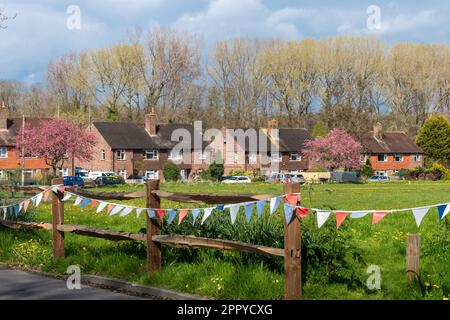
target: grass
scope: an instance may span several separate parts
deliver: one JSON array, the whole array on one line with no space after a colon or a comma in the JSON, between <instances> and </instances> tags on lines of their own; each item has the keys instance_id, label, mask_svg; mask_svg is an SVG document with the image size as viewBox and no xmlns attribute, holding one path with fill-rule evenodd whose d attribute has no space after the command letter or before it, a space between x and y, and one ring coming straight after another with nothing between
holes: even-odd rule
<instances>
[{"instance_id":1,"label":"grass","mask_svg":"<svg viewBox=\"0 0 450 320\"><path fill-rule=\"evenodd\" d=\"M79 264L83 272L121 278L132 282L149 284L224 299L279 299L283 297L283 287L282 258L275 257L270 259L257 255L245 254L207 250L184 250L164 249L162 271L149 276L146 272L146 249L143 243L115 242L70 234L66 234L66 258L58 261L51 259L51 233L44 231L18 231L0 227L0 261L56 273L64 273L69 265ZM390 214L376 225L371 225L371 215L358 219L347 219L337 233L340 239L353 246L362 256L364 263L357 271L363 279L367 279L366 269L368 265L375 264L381 267L381 290L368 291L364 286L352 287L345 283L333 281L326 282L306 279L303 289L306 299L441 299L450 295L450 276L447 271L450 258L450 219L448 215L444 222L438 222L437 209L432 209L424 219L419 231L410 212ZM402 182L364 184L325 184L302 188L303 205L308 207L355 210L374 209L392 209L427 205L449 201L450 182ZM280 211L275 218L267 218L261 221L253 220L248 226L241 212L234 227L229 223L228 218L213 216L208 219L204 228L214 236L226 234L230 238L253 240L262 244L269 239L279 239L282 216ZM66 203L65 212L65 222L135 232L141 231L145 226L145 216L109 217L104 213L98 214L88 206L82 210ZM163 183L161 187L165 190L187 192L283 194L281 185L255 183L236 186L213 183ZM411 232L421 232L421 272L425 295L418 288L407 285L405 271L405 251L406 235ZM333 217L319 230L312 215L301 222L312 235L321 234L323 240L326 231L335 229L335 221ZM27 219L51 222L50 203L43 203L38 209L31 212ZM102 191L123 190L132 191L143 190L142 186L111 187ZM190 221L187 217L183 231L187 234L196 234L200 228L188 226ZM181 208L182 204L163 200L162 208ZM141 206L145 206L143 198L123 203ZM180 231L175 227L165 230L171 232ZM275 230L275 235L267 234L267 230ZM279 241L271 245L279 247L283 244ZM325 238L324 246L333 240Z\"/></svg>"}]
</instances>

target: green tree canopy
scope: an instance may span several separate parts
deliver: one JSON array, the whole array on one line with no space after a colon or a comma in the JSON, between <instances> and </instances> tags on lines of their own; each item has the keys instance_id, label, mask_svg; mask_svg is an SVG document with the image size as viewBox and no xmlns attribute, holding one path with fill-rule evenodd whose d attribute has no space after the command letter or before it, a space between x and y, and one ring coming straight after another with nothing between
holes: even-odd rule
<instances>
[{"instance_id":1,"label":"green tree canopy","mask_svg":"<svg viewBox=\"0 0 450 320\"><path fill-rule=\"evenodd\" d=\"M314 125L312 132L312 136L315 138L318 137L322 137L328 134L328 128L327 124L320 120Z\"/></svg>"},{"instance_id":2,"label":"green tree canopy","mask_svg":"<svg viewBox=\"0 0 450 320\"><path fill-rule=\"evenodd\" d=\"M425 156L429 158L429 160L438 161L448 166L450 163L450 122L443 116L433 116L426 121L420 130L417 139L417 144L421 147L424 152Z\"/></svg>"},{"instance_id":3,"label":"green tree canopy","mask_svg":"<svg viewBox=\"0 0 450 320\"><path fill-rule=\"evenodd\" d=\"M167 161L164 166L164 176L165 180L170 181L176 181L180 180L180 168L175 164L171 161Z\"/></svg>"}]
</instances>

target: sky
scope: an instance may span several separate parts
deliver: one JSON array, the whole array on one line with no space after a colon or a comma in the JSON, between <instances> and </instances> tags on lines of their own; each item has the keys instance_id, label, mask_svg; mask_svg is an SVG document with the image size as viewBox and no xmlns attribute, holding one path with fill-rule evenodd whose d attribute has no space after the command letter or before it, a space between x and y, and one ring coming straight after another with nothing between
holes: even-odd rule
<instances>
[{"instance_id":1,"label":"sky","mask_svg":"<svg viewBox=\"0 0 450 320\"><path fill-rule=\"evenodd\" d=\"M239 37L278 38L287 39L320 38L341 35L376 35L389 44L403 41L425 43L439 43L450 44L450 0L409 1L355 0L344 1L318 0L314 1L282 0L106 0L102 1L74 0L0 0L0 5L6 16L17 16L13 19L2 23L4 28L0 28L0 79L12 79L32 83L44 81L48 62L52 59L57 59L69 51L79 51L104 47L125 40L128 34L137 28L145 30L160 26L168 27L197 34L203 42L206 49L216 41Z\"/></svg>"}]
</instances>

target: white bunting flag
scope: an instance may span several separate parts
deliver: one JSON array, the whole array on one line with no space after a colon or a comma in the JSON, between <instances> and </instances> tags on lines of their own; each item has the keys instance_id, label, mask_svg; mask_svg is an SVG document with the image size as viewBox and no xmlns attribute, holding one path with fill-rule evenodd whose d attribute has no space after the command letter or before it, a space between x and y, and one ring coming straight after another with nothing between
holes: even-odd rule
<instances>
[{"instance_id":1,"label":"white bunting flag","mask_svg":"<svg viewBox=\"0 0 450 320\"><path fill-rule=\"evenodd\" d=\"M96 211L96 213L99 213L106 207L108 203L106 202L100 202L100 203Z\"/></svg>"},{"instance_id":2,"label":"white bunting flag","mask_svg":"<svg viewBox=\"0 0 450 320\"><path fill-rule=\"evenodd\" d=\"M278 208L280 202L280 198L282 197L275 197L270 199L270 215L272 215Z\"/></svg>"},{"instance_id":3,"label":"white bunting flag","mask_svg":"<svg viewBox=\"0 0 450 320\"><path fill-rule=\"evenodd\" d=\"M417 225L417 227L419 227L423 219L427 213L429 211L430 207L425 207L421 208L416 208L412 210L413 214L414 217Z\"/></svg>"},{"instance_id":4,"label":"white bunting flag","mask_svg":"<svg viewBox=\"0 0 450 320\"><path fill-rule=\"evenodd\" d=\"M234 224L236 220L238 212L240 208L240 206L238 205L234 206L233 206L229 208L230 212L230 215L232 224Z\"/></svg>"},{"instance_id":5,"label":"white bunting flag","mask_svg":"<svg viewBox=\"0 0 450 320\"><path fill-rule=\"evenodd\" d=\"M3 207L3 218L5 221L7 212L7 207Z\"/></svg>"},{"instance_id":6,"label":"white bunting flag","mask_svg":"<svg viewBox=\"0 0 450 320\"><path fill-rule=\"evenodd\" d=\"M146 209L142 208L136 208L136 217L139 218L139 217L142 212L143 211Z\"/></svg>"},{"instance_id":7,"label":"white bunting flag","mask_svg":"<svg viewBox=\"0 0 450 320\"><path fill-rule=\"evenodd\" d=\"M354 212L356 213L351 213L350 218L356 219L361 218L369 214L367 213L369 212Z\"/></svg>"},{"instance_id":8,"label":"white bunting flag","mask_svg":"<svg viewBox=\"0 0 450 320\"><path fill-rule=\"evenodd\" d=\"M210 207L212 208L206 208L205 207L204 212L201 223L202 225L206 220L211 214L211 213L214 208L215 207Z\"/></svg>"},{"instance_id":9,"label":"white bunting flag","mask_svg":"<svg viewBox=\"0 0 450 320\"><path fill-rule=\"evenodd\" d=\"M82 202L83 198L79 196L78 195L74 203L74 206L77 206Z\"/></svg>"},{"instance_id":10,"label":"white bunting flag","mask_svg":"<svg viewBox=\"0 0 450 320\"><path fill-rule=\"evenodd\" d=\"M42 192L37 195L36 196L36 200L35 205L36 207L39 206L39 205L42 200L44 193L45 192Z\"/></svg>"},{"instance_id":11,"label":"white bunting flag","mask_svg":"<svg viewBox=\"0 0 450 320\"><path fill-rule=\"evenodd\" d=\"M120 211L125 208L122 206L117 205L117 206L114 207L111 211L109 215L111 216L116 214L120 212Z\"/></svg>"},{"instance_id":12,"label":"white bunting flag","mask_svg":"<svg viewBox=\"0 0 450 320\"><path fill-rule=\"evenodd\" d=\"M58 188L59 187L55 186L53 188L52 186L52 191L56 193L58 192Z\"/></svg>"},{"instance_id":13,"label":"white bunting flag","mask_svg":"<svg viewBox=\"0 0 450 320\"><path fill-rule=\"evenodd\" d=\"M319 228L326 222L329 217L331 213L330 211L317 211L317 220L318 228Z\"/></svg>"},{"instance_id":14,"label":"white bunting flag","mask_svg":"<svg viewBox=\"0 0 450 320\"><path fill-rule=\"evenodd\" d=\"M135 207L125 207L125 208L120 214L120 216L125 216L131 213L134 208Z\"/></svg>"},{"instance_id":15,"label":"white bunting flag","mask_svg":"<svg viewBox=\"0 0 450 320\"><path fill-rule=\"evenodd\" d=\"M70 193L66 193L62 200L63 201L68 201L72 196L72 194Z\"/></svg>"}]
</instances>

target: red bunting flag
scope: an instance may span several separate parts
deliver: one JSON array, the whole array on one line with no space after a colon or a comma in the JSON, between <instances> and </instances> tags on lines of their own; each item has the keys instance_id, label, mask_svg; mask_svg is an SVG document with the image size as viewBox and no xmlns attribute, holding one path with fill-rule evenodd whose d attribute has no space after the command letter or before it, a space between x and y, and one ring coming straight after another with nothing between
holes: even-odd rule
<instances>
[{"instance_id":1,"label":"red bunting flag","mask_svg":"<svg viewBox=\"0 0 450 320\"><path fill-rule=\"evenodd\" d=\"M99 200L93 199L91 201L91 205L90 206L92 209L97 205L98 201Z\"/></svg>"},{"instance_id":2,"label":"red bunting flag","mask_svg":"<svg viewBox=\"0 0 450 320\"><path fill-rule=\"evenodd\" d=\"M180 211L179 214L179 219L178 224L180 224L188 213L189 211L188 209L184 209Z\"/></svg>"},{"instance_id":3,"label":"red bunting flag","mask_svg":"<svg viewBox=\"0 0 450 320\"><path fill-rule=\"evenodd\" d=\"M287 203L293 206L297 206L299 199L299 195L295 194L288 194L290 195L286 195L286 197Z\"/></svg>"},{"instance_id":4,"label":"red bunting flag","mask_svg":"<svg viewBox=\"0 0 450 320\"><path fill-rule=\"evenodd\" d=\"M373 215L372 224L375 224L384 218L387 213L385 212L375 212Z\"/></svg>"},{"instance_id":5,"label":"red bunting flag","mask_svg":"<svg viewBox=\"0 0 450 320\"><path fill-rule=\"evenodd\" d=\"M338 229L347 216L349 214L345 212L336 212L336 221L337 229Z\"/></svg>"},{"instance_id":6,"label":"red bunting flag","mask_svg":"<svg viewBox=\"0 0 450 320\"><path fill-rule=\"evenodd\" d=\"M24 212L26 212L30 202L30 200L26 200L24 203L23 208Z\"/></svg>"},{"instance_id":7,"label":"red bunting flag","mask_svg":"<svg viewBox=\"0 0 450 320\"><path fill-rule=\"evenodd\" d=\"M44 195L44 199L43 197L44 202L47 202L50 194L51 192L50 188L49 190L46 191Z\"/></svg>"},{"instance_id":8,"label":"red bunting flag","mask_svg":"<svg viewBox=\"0 0 450 320\"><path fill-rule=\"evenodd\" d=\"M157 209L159 210L156 210L156 215L159 217L161 221L163 221L165 213L165 210L161 209Z\"/></svg>"},{"instance_id":9,"label":"red bunting flag","mask_svg":"<svg viewBox=\"0 0 450 320\"><path fill-rule=\"evenodd\" d=\"M107 208L107 213L109 214L111 211L115 206L114 204L109 204Z\"/></svg>"},{"instance_id":10,"label":"red bunting flag","mask_svg":"<svg viewBox=\"0 0 450 320\"><path fill-rule=\"evenodd\" d=\"M60 193L64 193L67 187L68 186L62 186L58 189Z\"/></svg>"},{"instance_id":11,"label":"red bunting flag","mask_svg":"<svg viewBox=\"0 0 450 320\"><path fill-rule=\"evenodd\" d=\"M307 216L308 212L308 208L301 207L296 209L296 213L299 218L305 218Z\"/></svg>"}]
</instances>

